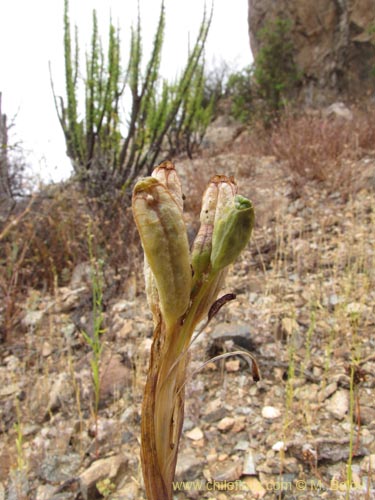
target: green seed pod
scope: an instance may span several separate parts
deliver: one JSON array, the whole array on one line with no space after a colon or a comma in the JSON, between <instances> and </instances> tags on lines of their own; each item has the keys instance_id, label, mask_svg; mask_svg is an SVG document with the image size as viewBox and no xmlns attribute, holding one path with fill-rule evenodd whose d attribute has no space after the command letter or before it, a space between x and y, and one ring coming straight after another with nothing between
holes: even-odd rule
<instances>
[{"instance_id":1,"label":"green seed pod","mask_svg":"<svg viewBox=\"0 0 375 500\"><path fill-rule=\"evenodd\" d=\"M235 195L233 207L225 207L215 223L212 241L211 264L213 271L218 271L234 262L249 241L254 223L254 211L251 201L239 195Z\"/></svg>"},{"instance_id":2,"label":"green seed pod","mask_svg":"<svg viewBox=\"0 0 375 500\"><path fill-rule=\"evenodd\" d=\"M212 247L212 240L215 221L219 214L224 210L226 206L232 206L233 202L233 198L237 189L234 180L223 175L216 175L211 179L202 199L202 206L200 216L201 225L192 247L192 265L194 272L194 280L199 279L201 275L209 270Z\"/></svg>"},{"instance_id":3,"label":"green seed pod","mask_svg":"<svg viewBox=\"0 0 375 500\"><path fill-rule=\"evenodd\" d=\"M155 280L160 302L160 308L168 328L173 326L179 318L185 313L190 301L191 280L191 273L188 242L187 234L181 211L171 194L166 186L153 177L147 177L139 181L134 187L132 205L134 218L140 235L145 255ZM151 291L153 297L151 304L155 299L155 294Z\"/></svg>"}]
</instances>

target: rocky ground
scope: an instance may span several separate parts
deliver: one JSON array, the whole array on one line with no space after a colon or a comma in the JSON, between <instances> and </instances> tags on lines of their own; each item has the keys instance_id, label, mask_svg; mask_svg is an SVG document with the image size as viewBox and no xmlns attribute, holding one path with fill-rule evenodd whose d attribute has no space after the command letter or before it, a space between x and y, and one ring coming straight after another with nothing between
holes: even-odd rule
<instances>
[{"instance_id":1,"label":"rocky ground","mask_svg":"<svg viewBox=\"0 0 375 500\"><path fill-rule=\"evenodd\" d=\"M228 275L225 292L235 292L238 299L226 305L192 347L189 380L186 387L186 413L176 477L175 498L258 499L375 498L375 342L374 338L375 312L375 215L374 186L369 179L343 200L341 190L309 181L297 195L285 168L272 157L255 157L242 150L238 138L234 147L206 155L194 161L183 160L177 164L189 194L192 184L197 192L212 172L236 174L241 193L253 199L257 210L257 225L250 245ZM141 266L135 266L133 277L126 284L124 295L110 299L105 310L99 418L95 426L90 362L92 354L80 331L90 331L90 306L91 288L86 265L78 267L69 287L57 289L52 296L31 289L25 305L22 323L24 334L0 346L0 499L71 500L100 498L137 500L144 498L139 458L140 409L153 327L142 287ZM234 349L252 353L260 367L261 381L253 381L251 360L245 354L202 365L212 357ZM375 170L375 160L370 156L353 166L361 173ZM187 197L186 204L191 213L197 210L197 196ZM196 228L189 213L189 230Z\"/></svg>"}]
</instances>

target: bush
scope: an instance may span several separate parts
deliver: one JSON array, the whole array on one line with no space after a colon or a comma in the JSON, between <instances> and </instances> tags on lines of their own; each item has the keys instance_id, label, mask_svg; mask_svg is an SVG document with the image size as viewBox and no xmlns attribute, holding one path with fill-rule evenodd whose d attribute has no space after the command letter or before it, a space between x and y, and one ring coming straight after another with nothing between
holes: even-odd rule
<instances>
[{"instance_id":1,"label":"bush","mask_svg":"<svg viewBox=\"0 0 375 500\"><path fill-rule=\"evenodd\" d=\"M252 83L253 67L249 66L237 72L233 73L229 76L226 88L226 94L231 100L231 113L234 118L244 123L249 122L254 114L254 105L255 96Z\"/></svg>"},{"instance_id":2,"label":"bush","mask_svg":"<svg viewBox=\"0 0 375 500\"><path fill-rule=\"evenodd\" d=\"M161 86L159 71L165 24L165 10L162 2L152 53L143 73L141 69L142 55L142 41L140 17L132 33L127 68L124 73L120 52L120 39L118 30L111 24L109 30L108 54L106 58L103 52L98 30L97 18L94 10L90 53L86 57L86 74L83 80L85 93L85 104L84 119L80 119L78 92L80 69L78 39L77 32L74 45L72 41L67 0L65 0L64 25L65 72L66 82L66 101L55 96L55 102L67 146L67 151L79 181L89 196L101 197L102 201L113 200L114 192L120 192L132 183L140 173L149 173L160 155L165 138L173 128L179 129L181 134L190 139L185 146L191 148L190 138L196 133L198 138L204 132L209 116L208 108L202 113L198 105L201 101L201 88L203 53L212 15L207 16L205 11L197 38L180 78L173 86L165 82ZM122 98L126 89L130 90L131 108L128 117L123 117L120 112ZM120 126L123 122L128 124L125 138L121 133Z\"/></svg>"},{"instance_id":3,"label":"bush","mask_svg":"<svg viewBox=\"0 0 375 500\"><path fill-rule=\"evenodd\" d=\"M296 87L301 79L301 75L297 67L294 62L294 50L293 45L290 39L290 32L292 24L290 20L277 18L264 26L258 34L261 46L255 61L254 78L257 88L258 94L263 101L268 119L275 117L284 106L289 96Z\"/></svg>"}]
</instances>

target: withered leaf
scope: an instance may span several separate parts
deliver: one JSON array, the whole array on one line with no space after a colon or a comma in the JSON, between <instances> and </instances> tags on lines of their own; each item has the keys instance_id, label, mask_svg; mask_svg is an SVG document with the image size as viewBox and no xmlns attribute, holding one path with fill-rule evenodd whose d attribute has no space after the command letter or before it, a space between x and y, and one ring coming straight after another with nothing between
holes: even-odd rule
<instances>
[{"instance_id":1,"label":"withered leaf","mask_svg":"<svg viewBox=\"0 0 375 500\"><path fill-rule=\"evenodd\" d=\"M226 303L235 299L236 298L236 294L232 293L228 293L216 300L212 305L209 310L208 315L208 321L210 321L219 311Z\"/></svg>"}]
</instances>

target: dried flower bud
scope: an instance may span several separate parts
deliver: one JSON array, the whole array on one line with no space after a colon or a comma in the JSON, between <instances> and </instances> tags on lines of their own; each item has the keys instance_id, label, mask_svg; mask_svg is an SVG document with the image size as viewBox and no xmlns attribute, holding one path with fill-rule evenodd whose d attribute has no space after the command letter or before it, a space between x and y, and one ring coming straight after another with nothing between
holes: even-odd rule
<instances>
[{"instance_id":1,"label":"dried flower bud","mask_svg":"<svg viewBox=\"0 0 375 500\"><path fill-rule=\"evenodd\" d=\"M231 207L225 207L219 215L215 223L212 240L211 265L213 271L219 271L233 262L237 258L248 242L250 238L254 222L254 212L252 204L249 200L237 194Z\"/></svg>"},{"instance_id":2,"label":"dried flower bud","mask_svg":"<svg viewBox=\"0 0 375 500\"><path fill-rule=\"evenodd\" d=\"M152 176L158 180L167 187L171 195L181 210L183 212L183 197L181 184L173 163L169 161L164 161L152 171Z\"/></svg>"},{"instance_id":3,"label":"dried flower bud","mask_svg":"<svg viewBox=\"0 0 375 500\"><path fill-rule=\"evenodd\" d=\"M223 175L215 175L211 180L203 196L200 217L201 225L193 244L192 253L192 266L194 271L195 279L199 278L203 273L209 270L210 260L212 248L212 239L215 222L225 207L233 205L233 198L237 190L237 188L233 178L229 178Z\"/></svg>"},{"instance_id":4,"label":"dried flower bud","mask_svg":"<svg viewBox=\"0 0 375 500\"><path fill-rule=\"evenodd\" d=\"M153 177L148 177L138 181L133 192L133 213L148 263L154 277L160 301L160 307L167 327L171 327L185 312L189 304L191 285L191 273L188 242L186 230L181 211L171 194L166 186ZM154 292L150 291L153 296L151 300L155 300Z\"/></svg>"}]
</instances>

